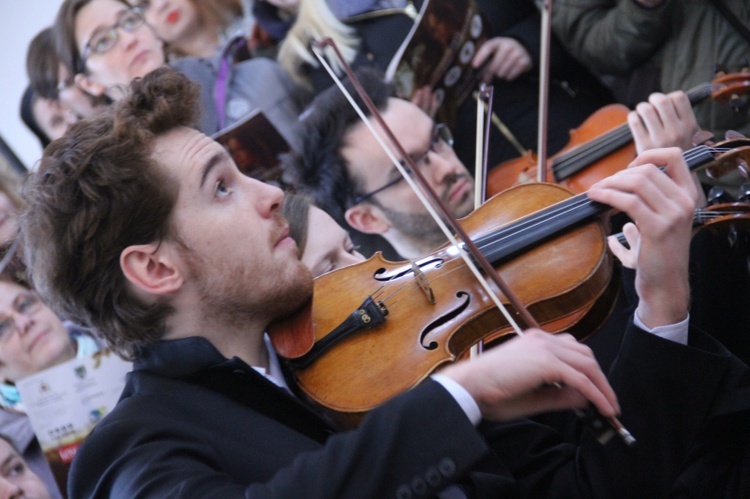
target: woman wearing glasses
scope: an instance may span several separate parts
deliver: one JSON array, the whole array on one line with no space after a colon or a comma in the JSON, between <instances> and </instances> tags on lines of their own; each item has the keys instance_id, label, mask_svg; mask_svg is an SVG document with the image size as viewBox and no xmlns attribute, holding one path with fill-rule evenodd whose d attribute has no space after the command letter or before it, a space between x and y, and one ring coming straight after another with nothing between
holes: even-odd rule
<instances>
[{"instance_id":1,"label":"woman wearing glasses","mask_svg":"<svg viewBox=\"0 0 750 499\"><path fill-rule=\"evenodd\" d=\"M55 25L55 39L60 58L70 72L79 87L93 96L107 95L112 101L122 98L125 88L132 80L166 64L164 44L146 22L140 9L131 7L125 0L66 0L60 8ZM275 62L269 59L257 58L235 63L233 55L237 47L231 44L222 51L221 55L211 59L182 58L172 66L202 86L201 97L202 116L198 128L209 136L260 109L294 150L298 147L297 120L301 107L296 87Z\"/></svg>"}]
</instances>

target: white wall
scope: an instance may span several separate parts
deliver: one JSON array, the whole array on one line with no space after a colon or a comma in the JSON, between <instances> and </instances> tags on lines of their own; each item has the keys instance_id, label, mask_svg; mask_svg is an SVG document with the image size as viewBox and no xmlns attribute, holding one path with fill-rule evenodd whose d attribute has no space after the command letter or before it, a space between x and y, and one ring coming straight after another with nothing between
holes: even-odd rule
<instances>
[{"instance_id":1,"label":"white wall","mask_svg":"<svg viewBox=\"0 0 750 499\"><path fill-rule=\"evenodd\" d=\"M51 25L62 0L0 0L0 31L2 38L0 45L0 133L6 142L27 167L32 167L41 155L41 148L37 139L25 126L21 120L19 112L21 98L27 82L25 67L26 50L31 39L45 27Z\"/></svg>"}]
</instances>

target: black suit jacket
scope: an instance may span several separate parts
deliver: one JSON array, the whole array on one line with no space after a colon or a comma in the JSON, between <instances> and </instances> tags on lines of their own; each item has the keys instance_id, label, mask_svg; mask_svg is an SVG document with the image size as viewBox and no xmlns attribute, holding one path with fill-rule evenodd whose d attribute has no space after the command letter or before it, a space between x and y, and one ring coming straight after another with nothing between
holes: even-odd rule
<instances>
[{"instance_id":1,"label":"black suit jacket","mask_svg":"<svg viewBox=\"0 0 750 499\"><path fill-rule=\"evenodd\" d=\"M616 441L602 448L586 430L577 443L568 443L549 427L526 421L473 427L452 397L438 383L429 380L371 412L356 431L334 434L315 414L238 359L224 359L205 338L191 338L164 342L142 352L117 407L98 425L79 450L70 472L70 497L384 497L420 497L432 495L451 484L460 484L478 497L519 496L530 497L632 497L636 491L651 497L674 481L674 463L684 461L685 445L670 446L682 440L692 441L712 401L706 394L719 388L730 357L711 351L712 345L680 346L630 327L613 372L613 383L622 390L623 421L640 441L634 450ZM667 403L662 389L672 376L671 403ZM696 387L683 384L696 378L704 380Z\"/></svg>"}]
</instances>

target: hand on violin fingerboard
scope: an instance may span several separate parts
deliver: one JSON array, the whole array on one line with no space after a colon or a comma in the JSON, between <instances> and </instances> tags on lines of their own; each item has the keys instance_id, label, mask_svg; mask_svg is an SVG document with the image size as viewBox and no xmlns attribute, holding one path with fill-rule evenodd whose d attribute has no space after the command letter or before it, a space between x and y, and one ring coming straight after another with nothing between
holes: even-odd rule
<instances>
[{"instance_id":1,"label":"hand on violin fingerboard","mask_svg":"<svg viewBox=\"0 0 750 499\"><path fill-rule=\"evenodd\" d=\"M635 110L630 112L628 116L628 123L634 139L638 153L651 149L663 147L678 147L685 151L693 146L692 141L694 134L700 130L688 96L680 90L669 94L655 93L650 95L649 102L642 102L637 105Z\"/></svg>"},{"instance_id":2,"label":"hand on violin fingerboard","mask_svg":"<svg viewBox=\"0 0 750 499\"><path fill-rule=\"evenodd\" d=\"M481 71L481 80L488 84L495 78L512 81L532 68L532 59L529 53L523 45L513 38L501 37L495 37L483 43L473 58L472 64L475 69L484 66Z\"/></svg>"},{"instance_id":3,"label":"hand on violin fingerboard","mask_svg":"<svg viewBox=\"0 0 750 499\"><path fill-rule=\"evenodd\" d=\"M591 199L611 206L628 214L637 229L637 234L629 227L631 249L625 251L615 239L610 239L610 246L618 257L624 258L624 263L636 269L636 290L640 299L638 307L639 316L648 328L677 323L686 318L689 300L688 263L693 214L696 207L696 187L679 148L655 149L641 153L628 168L595 184L587 193Z\"/></svg>"},{"instance_id":4,"label":"hand on violin fingerboard","mask_svg":"<svg viewBox=\"0 0 750 499\"><path fill-rule=\"evenodd\" d=\"M592 403L604 417L615 416L620 412L615 394L589 348L567 334L552 335L536 329L530 329L522 336L512 339L472 360L453 364L441 371L442 375L449 377L466 389L478 405L484 420L505 421L549 411L573 408L583 408Z\"/></svg>"}]
</instances>

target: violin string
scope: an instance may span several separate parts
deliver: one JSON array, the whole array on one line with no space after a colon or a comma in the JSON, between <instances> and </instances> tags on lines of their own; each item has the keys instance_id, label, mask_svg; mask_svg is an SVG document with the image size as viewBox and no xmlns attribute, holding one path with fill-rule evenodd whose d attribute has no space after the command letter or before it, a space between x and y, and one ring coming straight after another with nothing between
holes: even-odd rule
<instances>
[{"instance_id":1,"label":"violin string","mask_svg":"<svg viewBox=\"0 0 750 499\"><path fill-rule=\"evenodd\" d=\"M553 171L558 172L567 168L571 168L575 171L579 170L571 166L578 164L587 164L595 160L602 155L602 152L607 153L611 148L632 136L626 123L592 140L586 144L576 148L567 153L563 154L553 162ZM588 159L593 157L595 159Z\"/></svg>"},{"instance_id":2,"label":"violin string","mask_svg":"<svg viewBox=\"0 0 750 499\"><path fill-rule=\"evenodd\" d=\"M398 287L389 294L379 301L379 302L384 304L389 307L394 305L398 303L398 300L391 303L386 303L392 298L393 298L402 291L404 291L408 283L405 283ZM383 289L382 285L380 289Z\"/></svg>"},{"instance_id":3,"label":"violin string","mask_svg":"<svg viewBox=\"0 0 750 499\"><path fill-rule=\"evenodd\" d=\"M377 301L378 300L377 296L381 294L384 288L384 286L382 285L374 291L370 296L373 300Z\"/></svg>"}]
</instances>

